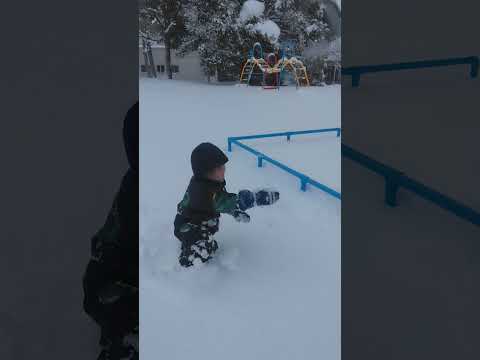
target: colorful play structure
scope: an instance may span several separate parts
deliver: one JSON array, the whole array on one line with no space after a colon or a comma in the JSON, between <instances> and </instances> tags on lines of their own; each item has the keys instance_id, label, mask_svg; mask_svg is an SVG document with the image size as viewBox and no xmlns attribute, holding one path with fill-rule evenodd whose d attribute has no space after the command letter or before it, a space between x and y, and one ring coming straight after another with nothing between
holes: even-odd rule
<instances>
[{"instance_id":1,"label":"colorful play structure","mask_svg":"<svg viewBox=\"0 0 480 360\"><path fill-rule=\"evenodd\" d=\"M265 89L279 89L284 77L288 72L292 75L297 87L306 87L310 85L306 68L301 60L296 57L291 55L290 49L280 49L275 53L269 53L264 57L262 45L257 42L249 52L249 57L243 65L240 75L240 84L251 85L260 85Z\"/></svg>"}]
</instances>

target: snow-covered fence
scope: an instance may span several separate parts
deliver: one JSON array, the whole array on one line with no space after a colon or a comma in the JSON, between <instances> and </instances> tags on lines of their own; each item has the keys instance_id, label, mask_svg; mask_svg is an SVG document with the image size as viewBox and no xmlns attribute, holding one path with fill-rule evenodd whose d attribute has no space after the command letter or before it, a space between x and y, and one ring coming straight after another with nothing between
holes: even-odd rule
<instances>
[{"instance_id":1,"label":"snow-covered fence","mask_svg":"<svg viewBox=\"0 0 480 360\"><path fill-rule=\"evenodd\" d=\"M325 129L321 129L300 131L295 131L275 133L233 137L228 137L227 141L228 143L228 151L232 152L232 143L257 156L257 166L262 168L264 160L300 179L300 189L305 192L307 184L309 184L323 191L336 198L341 199L341 194L325 185L311 178L304 174L297 171L262 153L240 142L240 140L258 139L262 138L279 137L285 136L288 142L291 138L291 137L296 135L331 132L336 132L337 137L339 137L341 132L341 128L329 128Z\"/></svg>"},{"instance_id":2,"label":"snow-covered fence","mask_svg":"<svg viewBox=\"0 0 480 360\"><path fill-rule=\"evenodd\" d=\"M469 56L471 57L430 60L396 63L391 64L371 65L342 68L342 75L352 75L352 87L358 87L360 83L360 77L362 74L375 72L404 70L409 69L414 69L435 67L446 66L461 65L465 64L470 66L470 77L474 78L478 76L479 60L479 56Z\"/></svg>"},{"instance_id":3,"label":"snow-covered fence","mask_svg":"<svg viewBox=\"0 0 480 360\"><path fill-rule=\"evenodd\" d=\"M342 143L342 155L358 163L385 178L385 203L393 207L397 205L397 193L400 187L406 189L448 211L453 213L457 216L466 220L480 227L480 213L419 182L409 177L400 171L377 161Z\"/></svg>"}]
</instances>

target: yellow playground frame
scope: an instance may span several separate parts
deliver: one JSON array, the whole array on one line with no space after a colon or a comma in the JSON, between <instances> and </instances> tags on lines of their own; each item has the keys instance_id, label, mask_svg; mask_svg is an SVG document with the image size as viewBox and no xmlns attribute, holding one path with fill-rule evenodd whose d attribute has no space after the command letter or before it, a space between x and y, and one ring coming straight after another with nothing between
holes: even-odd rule
<instances>
[{"instance_id":1,"label":"yellow playground frame","mask_svg":"<svg viewBox=\"0 0 480 360\"><path fill-rule=\"evenodd\" d=\"M280 84L280 74L283 72L288 71L293 74L296 82L296 87L308 87L310 84L306 68L302 61L295 57L288 57L284 56L277 61L272 66L272 62L266 61L263 57L263 53L259 58L255 57L255 48L261 46L258 43L254 45L254 51L250 52L250 56L242 67L240 75L240 84L244 84L249 85L252 75L257 68L257 74L262 74L263 77L262 84L264 88L279 88ZM269 86L267 87L265 83L265 79L266 75L272 75L276 75L276 87ZM269 54L267 58L273 55L275 54Z\"/></svg>"}]
</instances>

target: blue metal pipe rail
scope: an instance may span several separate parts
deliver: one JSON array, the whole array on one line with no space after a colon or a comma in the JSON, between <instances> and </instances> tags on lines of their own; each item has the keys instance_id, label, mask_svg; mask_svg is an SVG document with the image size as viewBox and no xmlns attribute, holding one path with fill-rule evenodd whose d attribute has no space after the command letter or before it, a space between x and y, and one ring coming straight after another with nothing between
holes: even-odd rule
<instances>
[{"instance_id":1,"label":"blue metal pipe rail","mask_svg":"<svg viewBox=\"0 0 480 360\"><path fill-rule=\"evenodd\" d=\"M336 132L338 138L341 132L341 128L330 128L326 129L309 130L301 131L296 131L275 133L255 135L234 137L228 137L227 141L228 143L228 151L232 152L232 143L257 156L257 166L262 168L264 160L300 179L300 189L305 192L307 188L307 183L323 191L336 198L341 199L341 194L325 185L293 169L254 149L240 142L240 140L257 139L261 138L280 137L285 136L289 142L292 136L297 135L318 133L331 132Z\"/></svg>"},{"instance_id":2,"label":"blue metal pipe rail","mask_svg":"<svg viewBox=\"0 0 480 360\"><path fill-rule=\"evenodd\" d=\"M358 66L343 68L342 70L342 74L352 76L352 87L358 87L360 83L360 77L362 74L386 71L394 71L410 69L414 69L435 67L446 66L461 65L465 64L470 66L470 77L474 78L478 76L479 62L479 56L470 56L470 57L430 60L407 62L387 64Z\"/></svg>"},{"instance_id":3,"label":"blue metal pipe rail","mask_svg":"<svg viewBox=\"0 0 480 360\"><path fill-rule=\"evenodd\" d=\"M358 163L385 178L385 203L392 207L397 206L397 193L399 188L404 188L448 211L463 219L468 221L475 225L480 226L480 213L469 207L409 177L403 173L387 165L381 163L342 143L342 155Z\"/></svg>"}]
</instances>

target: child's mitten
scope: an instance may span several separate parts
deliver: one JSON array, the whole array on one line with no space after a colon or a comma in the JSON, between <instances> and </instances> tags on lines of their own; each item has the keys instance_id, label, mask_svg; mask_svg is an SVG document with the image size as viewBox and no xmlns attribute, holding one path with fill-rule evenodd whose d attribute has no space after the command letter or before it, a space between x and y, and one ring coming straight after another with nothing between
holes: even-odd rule
<instances>
[{"instance_id":1,"label":"child's mitten","mask_svg":"<svg viewBox=\"0 0 480 360\"><path fill-rule=\"evenodd\" d=\"M255 192L255 202L257 206L262 206L271 205L274 203L279 200L279 192L271 189L260 189Z\"/></svg>"},{"instance_id":2,"label":"child's mitten","mask_svg":"<svg viewBox=\"0 0 480 360\"><path fill-rule=\"evenodd\" d=\"M251 208L255 206L255 195L252 191L248 190L241 190L238 194L238 205L240 209L240 210L244 211Z\"/></svg>"},{"instance_id":3,"label":"child's mitten","mask_svg":"<svg viewBox=\"0 0 480 360\"><path fill-rule=\"evenodd\" d=\"M232 215L236 221L246 223L250 222L250 217L246 212L239 210L234 210Z\"/></svg>"},{"instance_id":4,"label":"child's mitten","mask_svg":"<svg viewBox=\"0 0 480 360\"><path fill-rule=\"evenodd\" d=\"M270 205L274 203L279 200L279 192L275 190L271 189L260 189L253 192L249 190L241 190L238 195L238 204L239 208L243 211L256 206L263 206Z\"/></svg>"}]
</instances>

